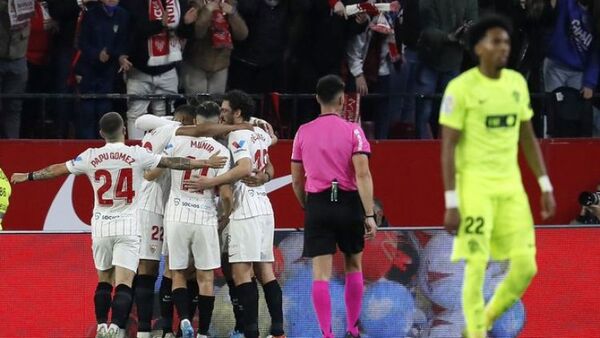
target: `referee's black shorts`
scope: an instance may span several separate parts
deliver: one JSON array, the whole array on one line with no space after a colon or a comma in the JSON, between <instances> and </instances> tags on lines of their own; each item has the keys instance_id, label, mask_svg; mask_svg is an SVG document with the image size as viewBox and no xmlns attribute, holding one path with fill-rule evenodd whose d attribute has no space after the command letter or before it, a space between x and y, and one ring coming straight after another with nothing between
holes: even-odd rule
<instances>
[{"instance_id":1,"label":"referee's black shorts","mask_svg":"<svg viewBox=\"0 0 600 338\"><path fill-rule=\"evenodd\" d=\"M336 244L342 252L348 255L362 252L364 247L364 212L358 191L349 192L338 190L338 202L331 202L331 189L318 193L308 193L305 208L304 241L303 257L313 257L336 253Z\"/></svg>"}]
</instances>

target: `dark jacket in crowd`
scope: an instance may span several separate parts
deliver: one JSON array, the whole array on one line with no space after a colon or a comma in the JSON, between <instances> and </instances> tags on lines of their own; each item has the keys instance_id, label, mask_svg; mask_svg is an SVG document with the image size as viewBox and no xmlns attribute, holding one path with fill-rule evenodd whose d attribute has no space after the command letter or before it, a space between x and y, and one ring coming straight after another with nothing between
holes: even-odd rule
<instances>
[{"instance_id":1,"label":"dark jacket in crowd","mask_svg":"<svg viewBox=\"0 0 600 338\"><path fill-rule=\"evenodd\" d=\"M330 73L340 74L341 65L346 53L346 45L350 37L363 32L366 28L367 23L357 24L353 18L345 19L333 13L327 0L292 0L290 5L295 18L292 27L290 44L291 64L288 66L302 78L292 80L292 82L300 81L298 90L306 92L314 91L314 87L318 78ZM346 5L361 2L356 0L342 1Z\"/></svg>"},{"instance_id":2,"label":"dark jacket in crowd","mask_svg":"<svg viewBox=\"0 0 600 338\"><path fill-rule=\"evenodd\" d=\"M79 61L78 67L91 67L96 68L111 67L115 67L118 62L119 56L126 54L128 39L129 14L122 7L117 7L112 16L108 14L102 5L91 7L86 13L82 21L78 45L81 51L81 57ZM99 55L105 47L110 58L108 62L102 63L99 59Z\"/></svg>"},{"instance_id":3,"label":"dark jacket in crowd","mask_svg":"<svg viewBox=\"0 0 600 338\"><path fill-rule=\"evenodd\" d=\"M78 5L77 0L47 0L49 15L58 23L58 30L53 39L53 46L58 47L66 47L73 48L75 44L75 35L78 19L81 9Z\"/></svg>"},{"instance_id":4,"label":"dark jacket in crowd","mask_svg":"<svg viewBox=\"0 0 600 338\"><path fill-rule=\"evenodd\" d=\"M416 49L421 27L420 28L419 13L419 0L403 0L401 3L402 13L401 20L396 20L396 41L399 47L403 44L412 49Z\"/></svg>"},{"instance_id":5,"label":"dark jacket in crowd","mask_svg":"<svg viewBox=\"0 0 600 338\"><path fill-rule=\"evenodd\" d=\"M148 17L149 7L149 0L121 0L120 5L128 11L130 15L130 23L129 27L130 34L129 49L127 53L129 60L135 68L149 75L153 76L165 73L175 67L175 63L158 66L148 66L147 63L149 58L148 49L148 38L161 32L163 28L161 20L150 21ZM193 24L189 25L185 25L183 21L185 13L189 10L190 6L187 0L177 0L180 4L180 9L181 13L180 24L176 31L177 35L182 38L189 38L193 33Z\"/></svg>"},{"instance_id":6,"label":"dark jacket in crowd","mask_svg":"<svg viewBox=\"0 0 600 338\"><path fill-rule=\"evenodd\" d=\"M478 17L478 5L477 0L421 0L419 4L419 18L421 22L422 32L420 36L419 47L420 58L426 65L435 70L440 71L454 71L459 70L464 54L464 49L460 44L449 39L448 34L453 32L467 21L475 21Z\"/></svg>"},{"instance_id":7,"label":"dark jacket in crowd","mask_svg":"<svg viewBox=\"0 0 600 338\"><path fill-rule=\"evenodd\" d=\"M288 30L287 26L288 14L288 4L287 0L281 0L277 6L273 7L266 4L264 0L246 0L238 2L238 10L244 19L248 28L249 33L247 39L236 44L236 47L233 52L233 57L255 66L262 67L281 61L288 41Z\"/></svg>"},{"instance_id":8,"label":"dark jacket in crowd","mask_svg":"<svg viewBox=\"0 0 600 338\"><path fill-rule=\"evenodd\" d=\"M28 24L23 28L16 30L11 30L11 25L8 12L8 0L0 0L0 59L15 60L25 57L27 49L30 30L30 25Z\"/></svg>"}]
</instances>

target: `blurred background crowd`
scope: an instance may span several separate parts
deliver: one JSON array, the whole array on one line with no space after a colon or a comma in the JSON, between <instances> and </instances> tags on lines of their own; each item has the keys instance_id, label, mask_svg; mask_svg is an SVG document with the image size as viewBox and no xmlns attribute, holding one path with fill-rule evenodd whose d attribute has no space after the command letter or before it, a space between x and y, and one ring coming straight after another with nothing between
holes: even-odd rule
<instances>
[{"instance_id":1,"label":"blurred background crowd","mask_svg":"<svg viewBox=\"0 0 600 338\"><path fill-rule=\"evenodd\" d=\"M0 0L0 138L98 138L97 121L103 113L114 110L127 118L129 139L139 139L143 135L133 127L133 120L143 114L169 115L173 105L183 102L169 95L184 94L192 104L209 94L215 97L229 89L241 89L254 95L258 103L256 115L271 120L282 138L291 138L298 125L313 118L318 112L312 94L318 79L325 74L340 74L346 80L350 113L356 113L370 138L435 138L437 134L437 111L440 95L449 81L476 63L464 46L464 39L473 21L489 12L504 14L512 20L514 27L510 67L519 70L528 79L536 116L536 131L540 137L596 136L600 127L594 96L598 82L600 57L596 36L600 33L600 0L401 0L397 1L315 0ZM72 94L66 98L18 96L24 94ZM365 6L369 3L390 3L387 7ZM135 95L129 97L103 95L110 93ZM359 11L348 10L358 3Z\"/></svg>"}]
</instances>

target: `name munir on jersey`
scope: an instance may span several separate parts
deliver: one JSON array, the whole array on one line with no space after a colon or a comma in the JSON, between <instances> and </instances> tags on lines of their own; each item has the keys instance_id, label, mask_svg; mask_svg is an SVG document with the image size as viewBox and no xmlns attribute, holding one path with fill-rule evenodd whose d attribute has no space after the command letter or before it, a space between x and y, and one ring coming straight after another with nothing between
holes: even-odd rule
<instances>
[{"instance_id":1,"label":"name munir on jersey","mask_svg":"<svg viewBox=\"0 0 600 338\"><path fill-rule=\"evenodd\" d=\"M209 189L199 192L190 191L189 187L184 182L194 177L202 176L212 178L226 173L230 168L230 160L222 169L205 168L197 170L175 171L171 172L171 187L165 214L165 220L174 222L200 224L205 225L217 225L217 212L216 195L214 189ZM222 145L214 139L202 137L198 138L183 136L175 136L167 146L164 152L169 156L173 156L190 158L195 159L207 159L216 154L229 158L229 151Z\"/></svg>"}]
</instances>

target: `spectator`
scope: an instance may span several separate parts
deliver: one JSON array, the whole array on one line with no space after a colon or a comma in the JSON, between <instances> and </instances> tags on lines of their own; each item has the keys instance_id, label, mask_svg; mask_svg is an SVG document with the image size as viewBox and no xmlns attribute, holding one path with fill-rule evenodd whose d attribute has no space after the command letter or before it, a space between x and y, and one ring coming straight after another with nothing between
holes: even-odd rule
<instances>
[{"instance_id":1,"label":"spectator","mask_svg":"<svg viewBox=\"0 0 600 338\"><path fill-rule=\"evenodd\" d=\"M554 28L550 36L549 46L544 64L544 83L546 92L551 92L558 88L563 86L580 89L585 99L590 99L597 84L599 73L599 56L597 43L595 39L595 22L593 16L592 0L551 0L550 5L554 12Z\"/></svg>"},{"instance_id":2,"label":"spectator","mask_svg":"<svg viewBox=\"0 0 600 338\"><path fill-rule=\"evenodd\" d=\"M319 78L328 74L341 74L342 62L345 58L346 45L350 38L365 31L368 22L357 22L357 18L345 19L344 5L355 4L362 1L354 0L335 1L317 0L294 0L289 3L294 17L291 25L289 58L288 62L290 91L298 93L308 93L313 92ZM297 122L302 123L312 120L318 115L318 107L314 106L312 96L310 101L303 102L298 109L304 113L298 117Z\"/></svg>"},{"instance_id":3,"label":"spectator","mask_svg":"<svg viewBox=\"0 0 600 338\"><path fill-rule=\"evenodd\" d=\"M418 58L417 45L418 38L420 34L419 7L419 0L403 0L401 3L401 14L395 26L396 31L395 35L398 46L403 46L403 61L400 67L400 71L396 75L392 77L392 88L397 88L399 92L406 93L412 95L416 94L417 86L416 78L420 63ZM405 96L403 97L392 97L390 103L392 108L400 113L393 113L392 128L396 132L394 136L399 136L402 138L414 138L415 108L415 96ZM400 129L396 130L394 123L400 122Z\"/></svg>"},{"instance_id":4,"label":"spectator","mask_svg":"<svg viewBox=\"0 0 600 338\"><path fill-rule=\"evenodd\" d=\"M364 96L370 92L387 95L391 94L390 80L391 73L395 71L392 63L401 60L396 43L393 27L395 17L390 14L380 14L371 18L371 22L365 31L351 38L347 47L347 59L349 70L352 80L348 87L350 91L354 90ZM389 134L391 115L390 117L389 97L378 99L378 103L373 110L375 117L375 138L380 139L387 139Z\"/></svg>"},{"instance_id":5,"label":"spectator","mask_svg":"<svg viewBox=\"0 0 600 338\"><path fill-rule=\"evenodd\" d=\"M2 83L0 93L5 94L20 94L24 92L26 87L28 70L27 71L26 54L30 29L30 19L34 12L35 5L33 0L24 0L16 1L0 0L0 83ZM22 101L14 99L3 99L1 104L0 123L0 137L13 138L19 138L21 121ZM16 6L20 7L17 13Z\"/></svg>"},{"instance_id":6,"label":"spectator","mask_svg":"<svg viewBox=\"0 0 600 338\"><path fill-rule=\"evenodd\" d=\"M245 39L248 34L248 29L236 7L238 2L231 0L222 1L218 0L194 0L194 4L198 9L198 18L195 23L194 36L187 42L184 54L184 60L182 64L183 84L186 94L196 94L200 93L221 94L225 92L229 65L234 40L240 41Z\"/></svg>"},{"instance_id":7,"label":"spectator","mask_svg":"<svg viewBox=\"0 0 600 338\"><path fill-rule=\"evenodd\" d=\"M477 0L421 0L419 4L419 17L421 21L422 30L419 40L419 56L421 63L417 77L417 93L427 95L443 92L448 82L459 74L464 52L463 44L461 40L470 25L478 16L478 9ZM416 131L417 137L422 139L431 138L432 134L429 124L433 109L433 104L429 98L418 102L416 112Z\"/></svg>"},{"instance_id":8,"label":"spectator","mask_svg":"<svg viewBox=\"0 0 600 338\"><path fill-rule=\"evenodd\" d=\"M163 0L129 0L122 5L130 14L132 26L128 54L120 57L120 70L127 72L127 93L137 95L160 94L176 94L178 87L178 77L175 68L176 63L182 59L181 46L179 38L191 37L193 25L197 18L197 11L189 6L188 2L184 0L175 0L167 2L167 9L163 5ZM145 114L150 104L149 100L130 100L127 113L128 139L141 139L143 132L135 128L135 121L137 117ZM155 115L162 116L166 114L166 104L164 100L152 101L152 111Z\"/></svg>"},{"instance_id":9,"label":"spectator","mask_svg":"<svg viewBox=\"0 0 600 338\"><path fill-rule=\"evenodd\" d=\"M81 31L78 44L81 51L81 56L76 67L76 72L81 78L79 85L80 94L107 94L113 92L113 82L119 66L119 60L125 53L128 41L128 13L122 8L118 6L120 0L100 0L101 4L92 7L85 13L81 25ZM100 117L111 110L111 101L107 99L82 99L80 111L76 120L76 128L77 138L88 139L98 138L97 123Z\"/></svg>"},{"instance_id":10,"label":"spectator","mask_svg":"<svg viewBox=\"0 0 600 338\"><path fill-rule=\"evenodd\" d=\"M46 1L35 0L35 11L31 21L30 33L28 47L26 55L28 72L27 93L46 93L50 91L50 69L49 64L51 39L57 28L56 24L50 17ZM36 122L40 120L42 108L40 100L35 99L25 100L23 109L21 135L22 138L33 138L35 135L35 130Z\"/></svg>"},{"instance_id":11,"label":"spectator","mask_svg":"<svg viewBox=\"0 0 600 338\"><path fill-rule=\"evenodd\" d=\"M59 94L72 94L74 87L68 82L69 78L72 73L72 64L76 52L75 43L75 33L77 29L78 19L82 10L87 4L96 2L96 0L46 0L48 6L49 14L56 23L58 27L51 44L52 46L50 63L52 68L51 84L52 88L52 92ZM74 109L72 100L58 99L55 103L53 111L56 124L57 138L67 138L69 135L69 122L74 119L73 113Z\"/></svg>"},{"instance_id":12,"label":"spectator","mask_svg":"<svg viewBox=\"0 0 600 338\"><path fill-rule=\"evenodd\" d=\"M281 92L283 83L283 60L288 38L289 0L246 0L238 3L238 10L247 23L249 33L247 39L236 44L232 57L228 84L230 88L240 89L249 93L260 93Z\"/></svg>"},{"instance_id":13,"label":"spectator","mask_svg":"<svg viewBox=\"0 0 600 338\"><path fill-rule=\"evenodd\" d=\"M390 227L390 225L384 213L384 209L383 204L378 198L374 198L374 208L375 220L378 228L386 227Z\"/></svg>"}]
</instances>

